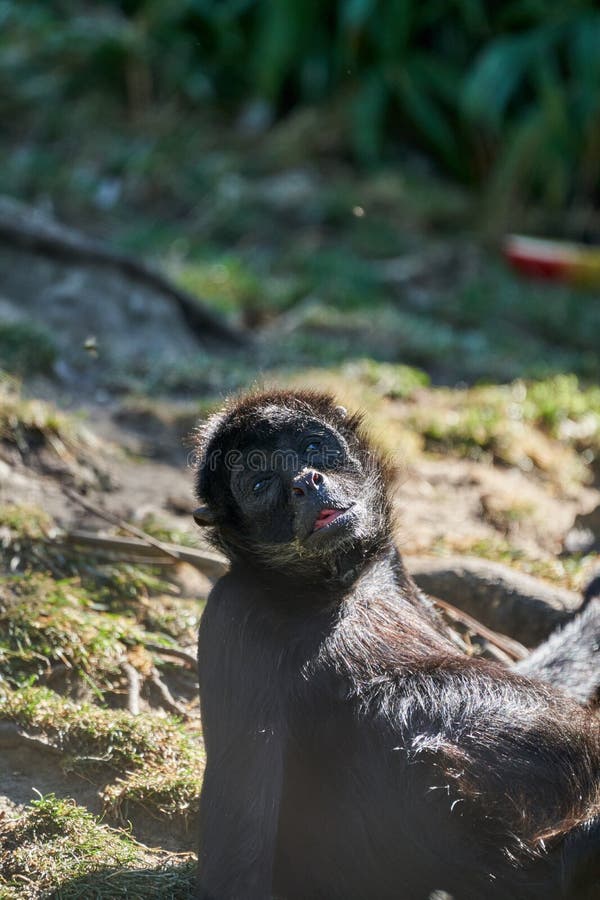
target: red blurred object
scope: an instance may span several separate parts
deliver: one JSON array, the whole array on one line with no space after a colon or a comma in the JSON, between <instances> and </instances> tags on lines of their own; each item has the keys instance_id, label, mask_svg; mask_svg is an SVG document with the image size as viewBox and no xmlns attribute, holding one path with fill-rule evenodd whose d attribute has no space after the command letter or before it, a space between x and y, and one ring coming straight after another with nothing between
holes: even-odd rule
<instances>
[{"instance_id":1,"label":"red blurred object","mask_svg":"<svg viewBox=\"0 0 600 900\"><path fill-rule=\"evenodd\" d=\"M514 235L510 235L506 238L503 249L504 256L515 269L530 277L566 281L584 284L600 284L600 249L586 245Z\"/></svg>"}]
</instances>

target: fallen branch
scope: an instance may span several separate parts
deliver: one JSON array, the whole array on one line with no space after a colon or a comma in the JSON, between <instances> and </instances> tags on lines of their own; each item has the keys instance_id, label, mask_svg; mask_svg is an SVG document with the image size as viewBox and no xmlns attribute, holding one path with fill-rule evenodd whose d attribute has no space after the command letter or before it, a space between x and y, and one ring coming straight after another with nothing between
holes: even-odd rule
<instances>
[{"instance_id":1,"label":"fallen branch","mask_svg":"<svg viewBox=\"0 0 600 900\"><path fill-rule=\"evenodd\" d=\"M161 679L157 670L153 668L149 678L150 681L158 691L161 699L161 705L168 711L187 720L190 718L188 713L184 706L174 699L168 687Z\"/></svg>"},{"instance_id":2,"label":"fallen branch","mask_svg":"<svg viewBox=\"0 0 600 900\"><path fill-rule=\"evenodd\" d=\"M503 635L508 635L527 647L536 646L546 639L552 631L568 622L581 604L581 598L578 594L550 584L501 564L478 558L453 556L440 558L412 557L405 558L406 567L421 590L448 603L473 617L479 624Z\"/></svg>"},{"instance_id":3,"label":"fallen branch","mask_svg":"<svg viewBox=\"0 0 600 900\"><path fill-rule=\"evenodd\" d=\"M191 330L204 339L208 334L231 344L242 345L247 343L247 338L201 303L199 299L178 287L171 280L154 268L134 257L109 248L100 242L89 238L79 232L53 221L36 210L5 197L0 199L0 240L27 251L34 252L57 259L101 265L116 269L132 279L147 285L174 300L179 307Z\"/></svg>"},{"instance_id":4,"label":"fallen branch","mask_svg":"<svg viewBox=\"0 0 600 900\"><path fill-rule=\"evenodd\" d=\"M62 534L51 542L90 548L95 552L105 554L123 561L154 565L171 565L182 562L190 564L211 578L217 579L227 571L228 565L223 557L214 552L156 541L149 536L151 543L145 538L139 538L101 535L94 532L82 530L76 530Z\"/></svg>"},{"instance_id":5,"label":"fallen branch","mask_svg":"<svg viewBox=\"0 0 600 900\"><path fill-rule=\"evenodd\" d=\"M143 531L143 530L127 522L109 511L105 510L86 500L79 494L67 487L62 488L66 495L81 506L87 511L131 534L139 538L146 543L156 548L166 555L172 557L178 561L180 558L176 550L169 550L166 544Z\"/></svg>"}]
</instances>

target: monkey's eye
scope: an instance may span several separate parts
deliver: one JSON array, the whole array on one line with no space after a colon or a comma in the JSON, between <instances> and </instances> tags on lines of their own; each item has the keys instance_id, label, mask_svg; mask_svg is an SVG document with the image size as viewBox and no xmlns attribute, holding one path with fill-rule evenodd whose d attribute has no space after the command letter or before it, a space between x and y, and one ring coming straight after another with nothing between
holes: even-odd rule
<instances>
[{"instance_id":1,"label":"monkey's eye","mask_svg":"<svg viewBox=\"0 0 600 900\"><path fill-rule=\"evenodd\" d=\"M262 475L256 478L252 486L252 491L255 493L259 493L268 485L271 480L271 476Z\"/></svg>"},{"instance_id":2,"label":"monkey's eye","mask_svg":"<svg viewBox=\"0 0 600 900\"><path fill-rule=\"evenodd\" d=\"M319 452L322 446L323 441L317 438L313 438L304 446L304 453L313 454Z\"/></svg>"}]
</instances>

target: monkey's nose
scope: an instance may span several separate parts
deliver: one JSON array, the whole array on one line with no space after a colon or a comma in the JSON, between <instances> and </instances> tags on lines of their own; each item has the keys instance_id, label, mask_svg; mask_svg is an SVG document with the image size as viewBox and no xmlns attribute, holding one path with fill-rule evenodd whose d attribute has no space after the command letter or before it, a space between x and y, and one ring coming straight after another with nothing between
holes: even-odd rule
<instances>
[{"instance_id":1,"label":"monkey's nose","mask_svg":"<svg viewBox=\"0 0 600 900\"><path fill-rule=\"evenodd\" d=\"M301 497L306 495L309 491L317 489L323 483L324 479L322 474L315 470L309 469L302 472L293 479L292 484L292 495L295 497Z\"/></svg>"}]
</instances>

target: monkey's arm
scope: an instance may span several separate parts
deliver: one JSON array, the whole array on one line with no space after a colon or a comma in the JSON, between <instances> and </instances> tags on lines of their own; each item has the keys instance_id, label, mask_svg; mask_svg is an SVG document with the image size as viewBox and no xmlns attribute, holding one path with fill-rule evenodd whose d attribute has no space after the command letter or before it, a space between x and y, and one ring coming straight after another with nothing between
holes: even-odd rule
<instances>
[{"instance_id":1,"label":"monkey's arm","mask_svg":"<svg viewBox=\"0 0 600 900\"><path fill-rule=\"evenodd\" d=\"M600 598L596 597L591 600L583 611L574 617L567 625L551 634L549 638L513 667L516 672L534 678L540 679L564 690L582 704L591 703L598 699L600 692Z\"/></svg>"},{"instance_id":2,"label":"monkey's arm","mask_svg":"<svg viewBox=\"0 0 600 900\"><path fill-rule=\"evenodd\" d=\"M241 611L225 585L218 584L211 595L200 629L199 667L203 729L207 753L207 761L201 797L201 845L199 858L200 884L199 897L203 900L268 900L271 896L272 870L283 773L283 723L280 716L275 675L268 655L257 649L247 610Z\"/></svg>"},{"instance_id":3,"label":"monkey's arm","mask_svg":"<svg viewBox=\"0 0 600 900\"><path fill-rule=\"evenodd\" d=\"M444 696L445 719L441 723L433 705L431 715L419 723L415 744L419 753L429 751L435 761L435 770L447 773L441 783L449 793L443 800L456 821L472 822L472 816L481 816L479 825L482 840L497 846L501 840L509 853L527 865L540 853L552 881L560 870L564 884L593 884L600 864L600 812L597 762L600 757L600 734L595 716L564 696L519 676L503 672L497 665L478 660L454 671L440 672L437 696ZM581 896L566 890L564 897Z\"/></svg>"}]
</instances>

